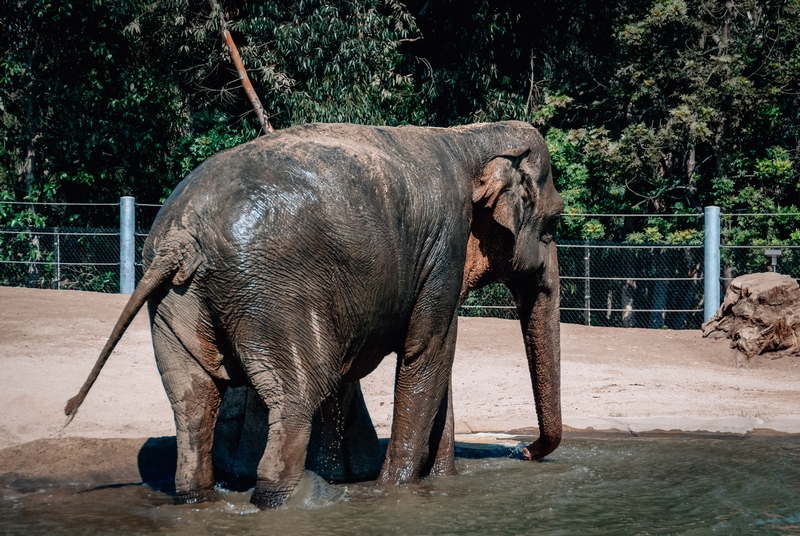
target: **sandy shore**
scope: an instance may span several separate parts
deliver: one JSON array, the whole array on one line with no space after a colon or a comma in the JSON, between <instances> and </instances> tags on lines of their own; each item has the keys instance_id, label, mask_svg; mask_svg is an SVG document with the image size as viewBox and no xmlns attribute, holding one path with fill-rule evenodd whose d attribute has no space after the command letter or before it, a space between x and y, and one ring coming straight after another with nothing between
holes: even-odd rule
<instances>
[{"instance_id":1,"label":"sandy shore","mask_svg":"<svg viewBox=\"0 0 800 536\"><path fill-rule=\"evenodd\" d=\"M703 339L698 331L601 328L565 324L561 326L562 354L562 403L565 429L586 432L605 430L639 434L654 430L742 434L755 433L800 434L800 356L742 362L726 340ZM53 446L66 438L142 439L174 435L173 417L154 362L146 311L141 312L127 331L71 425L63 431L65 402L79 390L126 301L126 296L72 291L55 291L0 287L0 361L4 369L0 382L0 450L0 474L3 470L3 452L20 451L20 446L40 439ZM479 441L502 439L501 432L532 433L536 423L530 380L518 323L508 320L461 318L453 380L455 417L460 440ZM378 435L388 437L393 401L394 358L388 357L376 371L361 382Z\"/></svg>"}]
</instances>

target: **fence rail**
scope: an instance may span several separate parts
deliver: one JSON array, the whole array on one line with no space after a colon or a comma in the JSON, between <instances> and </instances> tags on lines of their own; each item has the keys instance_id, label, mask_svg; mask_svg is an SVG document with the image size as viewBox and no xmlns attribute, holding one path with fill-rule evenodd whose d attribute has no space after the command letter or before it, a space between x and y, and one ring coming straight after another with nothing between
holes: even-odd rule
<instances>
[{"instance_id":1,"label":"fence rail","mask_svg":"<svg viewBox=\"0 0 800 536\"><path fill-rule=\"evenodd\" d=\"M800 214L721 214L715 206L703 214L646 215L640 214L567 214L563 220L583 221L594 218L607 218L618 226L627 218L679 218L681 222L703 227L695 230L695 239L706 241L702 244L579 242L560 241L557 246L561 278L561 321L566 322L610 326L684 329L696 328L718 308L720 295L732 279L743 274L767 269L766 249L781 249L779 270L796 278L800 275L800 245L727 245L725 228L720 222L729 222L734 218L752 218L766 225L771 217L796 217ZM87 290L130 293L142 275L141 252L149 232L134 225L137 219L146 226L150 225L160 204L136 204L132 198L123 198L120 203L56 203L0 202L0 210L6 204L64 208L85 207L103 210L118 209L120 216L120 228L26 227L0 227L0 285ZM460 315L516 318L516 309L509 291L502 285L490 285L471 294L462 306ZM719 260L716 268L708 263L715 253ZM706 280L705 273L715 273L714 277Z\"/></svg>"}]
</instances>

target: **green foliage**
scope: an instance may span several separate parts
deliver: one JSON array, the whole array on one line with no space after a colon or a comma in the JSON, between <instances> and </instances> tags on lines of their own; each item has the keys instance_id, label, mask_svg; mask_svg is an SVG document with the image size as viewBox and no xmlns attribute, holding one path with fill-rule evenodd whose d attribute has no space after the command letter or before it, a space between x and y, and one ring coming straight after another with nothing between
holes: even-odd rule
<instances>
[{"instance_id":1,"label":"green foliage","mask_svg":"<svg viewBox=\"0 0 800 536\"><path fill-rule=\"evenodd\" d=\"M252 81L274 123L277 128L310 121L396 124L415 119L411 107L415 101L410 76L403 71L404 58L398 51L400 41L417 35L414 20L400 3L393 0L317 1L295 2L226 2L227 22ZM218 16L210 14L205 3L188 3L177 0L166 0L144 8L129 31L145 35L156 30L165 35L164 46L171 47L177 58L186 60L186 84L211 84L217 91L208 90L206 102L230 112L248 113L247 102L233 91L239 91L225 48L220 45Z\"/></svg>"},{"instance_id":2,"label":"green foliage","mask_svg":"<svg viewBox=\"0 0 800 536\"><path fill-rule=\"evenodd\" d=\"M53 257L52 251L42 249L40 238L31 230L46 226L47 218L34 210L35 205L17 205L0 203L0 230L5 231L0 234L0 261L11 261L15 263L22 261L51 261ZM52 266L3 263L0 266L0 284L7 285L26 279L29 285L38 286L47 286L52 270ZM51 200L54 194L54 188L47 184L45 190L41 195L35 190L24 201ZM8 202L15 201L9 192L0 190L0 201Z\"/></svg>"},{"instance_id":3,"label":"green foliage","mask_svg":"<svg viewBox=\"0 0 800 536\"><path fill-rule=\"evenodd\" d=\"M221 11L213 14L205 0L133 0L129 1L3 0L0 30L0 201L116 202L120 195L134 195L141 204L161 202L184 176L211 155L262 134L220 36L222 15L273 125L278 128L313 121L444 126L518 118L541 129L551 154L554 180L566 203L558 240L691 244L702 243L701 217L647 218L648 214L700 215L703 205L721 206L725 244L799 244L800 182L800 3L751 0L688 2L684 0L545 2L537 0L523 6L508 0L383 0L221 1ZM0 203L0 244L0 260L50 260L53 249L39 229L45 226L116 227L116 210L69 213L61 207ZM56 276L48 265L3 264L0 284L21 280L32 286L52 286ZM115 273L83 270L62 277L61 285L114 291ZM466 304L511 304L508 290L495 284L470 295ZM764 255L727 250L723 261L741 271L764 268ZM786 249L780 265L796 267L799 257ZM82 259L101 254L83 243ZM590 216L622 213L641 215L632 217ZM773 214L760 217L739 215L755 212Z\"/></svg>"},{"instance_id":4,"label":"green foliage","mask_svg":"<svg viewBox=\"0 0 800 536\"><path fill-rule=\"evenodd\" d=\"M9 3L0 34L3 52L0 61L0 138L6 140L0 158L0 190L16 200L39 199L39 192L55 191L54 200L91 202L115 199L124 194L134 194L146 199L144 192L161 189L169 180L170 172L168 156L180 131L176 118L183 106L179 92L157 61L123 34L120 19L126 16L117 7L97 1L77 3L21 0Z\"/></svg>"},{"instance_id":5,"label":"green foliage","mask_svg":"<svg viewBox=\"0 0 800 536\"><path fill-rule=\"evenodd\" d=\"M141 203L162 201L185 174L213 153L257 136L256 121L220 38L219 14L211 13L207 2L178 0L69 3L65 1L8 0L0 29L0 140L0 192L17 201L36 198L47 187L56 192L52 200L75 202L114 201L121 195L134 195ZM417 37L414 21L402 4L393 0L373 1L228 2L223 5L229 27L256 88L276 127L311 121L344 121L387 124L424 122L420 99L404 66L407 58L397 50L402 40ZM112 226L116 222L82 214L75 223Z\"/></svg>"},{"instance_id":6,"label":"green foliage","mask_svg":"<svg viewBox=\"0 0 800 536\"><path fill-rule=\"evenodd\" d=\"M512 1L450 0L411 1L383 0L224 1L216 14L204 0L103 1L4 0L0 38L0 195L12 200L115 201L121 195L133 195L141 202L159 202L192 169L211 154L258 136L258 126L219 34L223 15L256 90L277 129L313 120L446 126L464 122L520 119L542 129L552 156L554 177L566 203L559 239L694 243L701 239L697 219L595 218L569 215L599 213L698 214L704 205L717 204L724 213L756 212L787 213L797 210L800 133L800 6L797 2L668 0L560 3L535 1L522 9ZM725 238L739 243L797 240L796 222L786 216L758 222L731 221ZM61 221L63 210L0 206L0 225ZM78 215L71 224L116 225L115 216Z\"/></svg>"},{"instance_id":7,"label":"green foliage","mask_svg":"<svg viewBox=\"0 0 800 536\"><path fill-rule=\"evenodd\" d=\"M616 36L622 59L617 72L621 83L617 99L627 112L628 125L621 133L620 140L634 124L643 132L636 152L647 175L628 183L652 211L671 211L678 202L695 210L706 204L718 204L725 210L772 211L787 204L797 192L790 178L793 166L788 154L797 147L797 122L776 122L776 118L796 117L797 101L785 93L791 84L786 76L796 76L798 52L796 46L799 29L798 4L777 5L763 2L711 2L689 4L679 1L656 1L644 12L631 11L621 22ZM770 209L765 202L767 198L774 204Z\"/></svg>"},{"instance_id":8,"label":"green foliage","mask_svg":"<svg viewBox=\"0 0 800 536\"><path fill-rule=\"evenodd\" d=\"M605 228L599 220L595 219L590 219L584 223L582 229L582 237L586 240L599 241L605 239Z\"/></svg>"},{"instance_id":9,"label":"green foliage","mask_svg":"<svg viewBox=\"0 0 800 536\"><path fill-rule=\"evenodd\" d=\"M516 318L516 309L508 309L507 307L515 305L511 293L505 285L500 283L494 283L471 292L462 304L462 308L458 311L461 316L482 317L489 317ZM506 308L504 309L498 309L497 307Z\"/></svg>"},{"instance_id":10,"label":"green foliage","mask_svg":"<svg viewBox=\"0 0 800 536\"><path fill-rule=\"evenodd\" d=\"M192 133L178 140L178 154L183 155L180 161L180 168L182 175L188 174L207 158L221 151L251 140L258 136L258 131L248 123L236 121L220 111L205 110L195 116L192 125ZM170 194L172 189L164 192L164 199Z\"/></svg>"}]
</instances>

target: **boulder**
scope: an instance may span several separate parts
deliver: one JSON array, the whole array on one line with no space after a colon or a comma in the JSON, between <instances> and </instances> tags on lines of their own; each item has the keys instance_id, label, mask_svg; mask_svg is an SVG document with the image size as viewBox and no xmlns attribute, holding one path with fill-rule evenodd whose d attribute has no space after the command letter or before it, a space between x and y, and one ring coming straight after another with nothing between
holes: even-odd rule
<instances>
[{"instance_id":1,"label":"boulder","mask_svg":"<svg viewBox=\"0 0 800 536\"><path fill-rule=\"evenodd\" d=\"M800 355L800 287L795 279L790 276L769 272L744 275L733 280L728 287L724 300L720 308L710 320L702 325L703 336L726 337L731 338L731 347L736 348L749 359L759 355L765 355L773 359L793 354Z\"/></svg>"}]
</instances>

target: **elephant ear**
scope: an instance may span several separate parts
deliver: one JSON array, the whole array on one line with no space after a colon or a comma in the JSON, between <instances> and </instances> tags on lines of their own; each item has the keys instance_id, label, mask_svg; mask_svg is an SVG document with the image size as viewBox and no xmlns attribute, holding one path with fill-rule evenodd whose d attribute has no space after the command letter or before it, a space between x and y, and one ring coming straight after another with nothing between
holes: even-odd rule
<instances>
[{"instance_id":1,"label":"elephant ear","mask_svg":"<svg viewBox=\"0 0 800 536\"><path fill-rule=\"evenodd\" d=\"M475 205L491 209L493 218L497 223L508 229L516 236L518 232L522 216L521 183L522 178L519 168L521 159L531 151L527 148L518 148L503 153L492 158L484 167L481 174L474 180L472 200Z\"/></svg>"}]
</instances>

